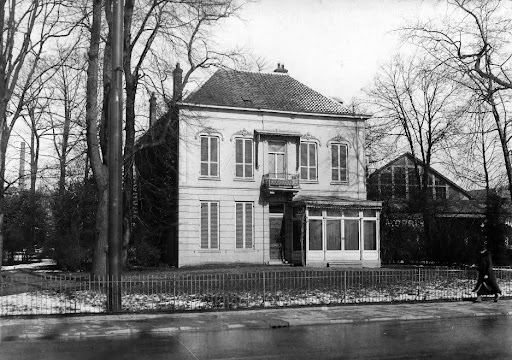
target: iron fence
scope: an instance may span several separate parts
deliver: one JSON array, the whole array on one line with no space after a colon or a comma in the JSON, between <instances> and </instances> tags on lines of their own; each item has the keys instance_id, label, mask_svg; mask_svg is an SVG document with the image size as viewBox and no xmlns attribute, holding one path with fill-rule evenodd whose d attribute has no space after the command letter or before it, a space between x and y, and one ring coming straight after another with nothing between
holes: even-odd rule
<instances>
[{"instance_id":1,"label":"iron fence","mask_svg":"<svg viewBox=\"0 0 512 360\"><path fill-rule=\"evenodd\" d=\"M261 308L351 304L360 303L387 303L396 302L469 299L475 296L471 292L476 280L476 269L427 268L420 267L411 269L324 269L320 270L300 269L252 271L226 273L170 272L164 275L125 275L120 282L122 293L122 312L167 312L197 310L227 310ZM0 316L23 315L106 313L107 290L109 284L106 277L53 275L41 273L10 274L2 273L0 284ZM504 296L512 295L512 269L495 269L495 274Z\"/></svg>"}]
</instances>

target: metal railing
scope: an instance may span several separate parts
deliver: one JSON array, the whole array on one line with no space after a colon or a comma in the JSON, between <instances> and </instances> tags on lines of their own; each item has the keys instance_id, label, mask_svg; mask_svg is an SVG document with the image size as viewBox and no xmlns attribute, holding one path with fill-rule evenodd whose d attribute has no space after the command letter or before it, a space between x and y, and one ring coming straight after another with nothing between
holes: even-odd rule
<instances>
[{"instance_id":1,"label":"metal railing","mask_svg":"<svg viewBox=\"0 0 512 360\"><path fill-rule=\"evenodd\" d=\"M300 183L298 174L280 173L271 173L263 175L263 187L270 189L274 188L277 189L299 189Z\"/></svg>"},{"instance_id":2,"label":"metal railing","mask_svg":"<svg viewBox=\"0 0 512 360\"><path fill-rule=\"evenodd\" d=\"M285 270L205 273L178 271L160 275L125 275L121 281L123 312L163 312L213 310L221 310L328 305L444 300L461 300L474 297L471 291L476 281L476 270L470 269L424 268L420 267L412 269L326 269L318 270L289 268ZM105 313L108 282L105 277L52 275L35 273L17 274L2 273L0 284L0 316L93 313ZM512 296L512 269L496 269L495 274L504 296Z\"/></svg>"}]
</instances>

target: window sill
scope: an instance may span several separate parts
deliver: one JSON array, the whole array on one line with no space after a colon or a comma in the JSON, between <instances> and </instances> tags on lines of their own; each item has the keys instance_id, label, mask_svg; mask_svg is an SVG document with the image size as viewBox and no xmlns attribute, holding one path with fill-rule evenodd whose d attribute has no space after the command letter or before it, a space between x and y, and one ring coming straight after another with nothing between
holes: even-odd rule
<instances>
[{"instance_id":1,"label":"window sill","mask_svg":"<svg viewBox=\"0 0 512 360\"><path fill-rule=\"evenodd\" d=\"M235 248L235 252L240 253L244 253L253 252L256 250L253 248Z\"/></svg>"},{"instance_id":2,"label":"window sill","mask_svg":"<svg viewBox=\"0 0 512 360\"><path fill-rule=\"evenodd\" d=\"M302 179L298 181L302 184L319 184L319 181L317 180L304 180Z\"/></svg>"},{"instance_id":3,"label":"window sill","mask_svg":"<svg viewBox=\"0 0 512 360\"><path fill-rule=\"evenodd\" d=\"M240 178L236 177L232 180L242 182L255 182L255 179L253 178Z\"/></svg>"},{"instance_id":4,"label":"window sill","mask_svg":"<svg viewBox=\"0 0 512 360\"><path fill-rule=\"evenodd\" d=\"M197 251L197 252L206 253L219 253L222 251L219 249L200 249L198 250Z\"/></svg>"},{"instance_id":5,"label":"window sill","mask_svg":"<svg viewBox=\"0 0 512 360\"><path fill-rule=\"evenodd\" d=\"M331 181L330 185L348 185L348 181Z\"/></svg>"},{"instance_id":6,"label":"window sill","mask_svg":"<svg viewBox=\"0 0 512 360\"><path fill-rule=\"evenodd\" d=\"M221 180L220 177L211 177L203 176L199 176L198 180L208 180L219 181Z\"/></svg>"}]
</instances>

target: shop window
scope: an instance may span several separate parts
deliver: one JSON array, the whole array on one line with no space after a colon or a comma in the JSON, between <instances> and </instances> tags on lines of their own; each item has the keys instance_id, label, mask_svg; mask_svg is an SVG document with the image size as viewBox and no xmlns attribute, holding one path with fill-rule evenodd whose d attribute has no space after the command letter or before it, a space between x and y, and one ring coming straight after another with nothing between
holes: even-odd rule
<instances>
[{"instance_id":1,"label":"shop window","mask_svg":"<svg viewBox=\"0 0 512 360\"><path fill-rule=\"evenodd\" d=\"M345 223L345 250L359 250L359 221L357 220L345 220L344 225Z\"/></svg>"},{"instance_id":2,"label":"shop window","mask_svg":"<svg viewBox=\"0 0 512 360\"><path fill-rule=\"evenodd\" d=\"M322 242L322 220L309 220L309 250L323 250Z\"/></svg>"},{"instance_id":3,"label":"shop window","mask_svg":"<svg viewBox=\"0 0 512 360\"><path fill-rule=\"evenodd\" d=\"M341 220L326 220L327 250L341 250Z\"/></svg>"},{"instance_id":4,"label":"shop window","mask_svg":"<svg viewBox=\"0 0 512 360\"><path fill-rule=\"evenodd\" d=\"M364 250L376 250L377 248L376 226L376 221L371 221L365 220L364 222L363 220L364 234Z\"/></svg>"}]
</instances>

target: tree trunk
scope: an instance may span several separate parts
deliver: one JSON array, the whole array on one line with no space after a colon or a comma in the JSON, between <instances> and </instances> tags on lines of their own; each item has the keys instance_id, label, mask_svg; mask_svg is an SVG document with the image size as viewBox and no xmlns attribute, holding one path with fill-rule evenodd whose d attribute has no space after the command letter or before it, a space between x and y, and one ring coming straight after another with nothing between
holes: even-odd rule
<instances>
[{"instance_id":1,"label":"tree trunk","mask_svg":"<svg viewBox=\"0 0 512 360\"><path fill-rule=\"evenodd\" d=\"M98 137L98 88L99 66L99 47L100 41L101 19L102 0L94 0L93 5L93 19L91 29L91 41L88 54L89 60L89 65L87 71L86 125L87 129L87 141L88 155L98 191L98 206L96 220L96 236L95 241L92 274L99 276L105 276L107 268L107 223L108 219L107 214L108 208L108 170L106 166L103 162L100 150L100 143ZM105 119L102 115L100 119Z\"/></svg>"},{"instance_id":2,"label":"tree trunk","mask_svg":"<svg viewBox=\"0 0 512 360\"><path fill-rule=\"evenodd\" d=\"M92 274L95 276L106 276L107 272L107 263L108 241L108 188L105 186L101 187L98 187L98 202L96 216L96 239L94 249L92 268Z\"/></svg>"},{"instance_id":3,"label":"tree trunk","mask_svg":"<svg viewBox=\"0 0 512 360\"><path fill-rule=\"evenodd\" d=\"M123 265L125 264L127 257L127 250L131 239L133 219L133 189L134 183L133 160L134 143L135 135L135 100L137 88L137 84L134 80L133 75L128 74L125 69L126 87L126 115L124 156L123 207L123 233L122 256Z\"/></svg>"}]
</instances>

